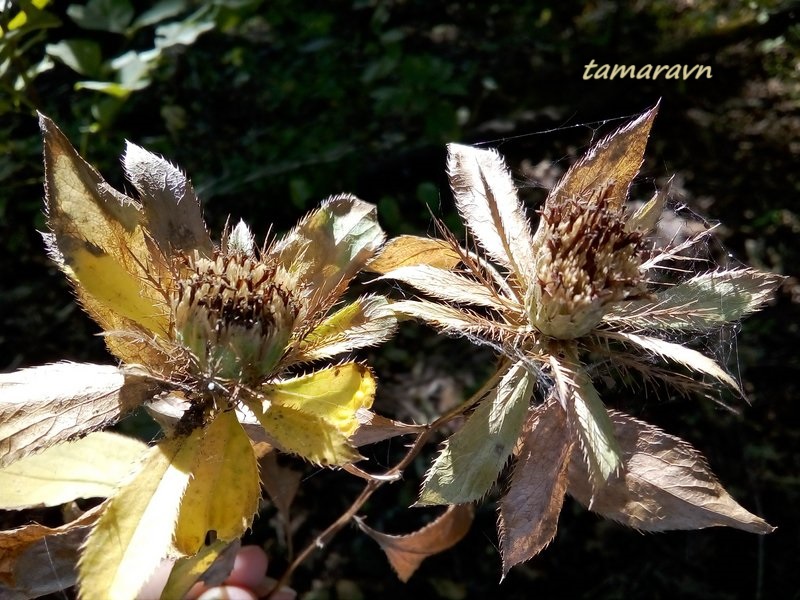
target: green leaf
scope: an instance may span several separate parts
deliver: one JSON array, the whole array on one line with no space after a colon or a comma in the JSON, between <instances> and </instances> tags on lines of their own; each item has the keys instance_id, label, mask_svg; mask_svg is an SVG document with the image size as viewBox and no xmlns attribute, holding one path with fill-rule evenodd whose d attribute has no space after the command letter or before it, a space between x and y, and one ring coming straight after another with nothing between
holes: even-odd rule
<instances>
[{"instance_id":1,"label":"green leaf","mask_svg":"<svg viewBox=\"0 0 800 600\"><path fill-rule=\"evenodd\" d=\"M777 275L749 269L736 269L706 273L658 293L655 300L637 301L619 304L605 316L605 320L613 322L623 322L638 329L708 330L739 319L756 310L768 300L783 279Z\"/></svg>"},{"instance_id":2,"label":"green leaf","mask_svg":"<svg viewBox=\"0 0 800 600\"><path fill-rule=\"evenodd\" d=\"M78 73L85 76L98 76L102 61L101 49L98 43L90 40L78 39L71 40L63 40L55 44L48 44L46 47L46 53L64 64Z\"/></svg>"},{"instance_id":3,"label":"green leaf","mask_svg":"<svg viewBox=\"0 0 800 600\"><path fill-rule=\"evenodd\" d=\"M534 378L521 363L516 363L502 378L490 396L483 401L469 418L463 428L450 437L442 451L427 474L420 497L415 505L461 504L480 499L487 493L507 461L519 436L528 412L528 403L533 390Z\"/></svg>"},{"instance_id":4,"label":"green leaf","mask_svg":"<svg viewBox=\"0 0 800 600\"><path fill-rule=\"evenodd\" d=\"M124 34L134 15L134 9L128 0L89 0L85 5L71 4L67 9L67 13L76 24L85 29L105 31Z\"/></svg>"},{"instance_id":5,"label":"green leaf","mask_svg":"<svg viewBox=\"0 0 800 600\"><path fill-rule=\"evenodd\" d=\"M573 375L573 383L567 405L570 424L577 435L591 476L597 487L601 487L620 465L620 450L614 434L613 426L606 409L596 389L583 369L579 368Z\"/></svg>"},{"instance_id":6,"label":"green leaf","mask_svg":"<svg viewBox=\"0 0 800 600\"><path fill-rule=\"evenodd\" d=\"M131 25L131 29L134 30L153 25L161 22L178 15L187 8L188 4L187 0L162 0L138 16Z\"/></svg>"}]
</instances>

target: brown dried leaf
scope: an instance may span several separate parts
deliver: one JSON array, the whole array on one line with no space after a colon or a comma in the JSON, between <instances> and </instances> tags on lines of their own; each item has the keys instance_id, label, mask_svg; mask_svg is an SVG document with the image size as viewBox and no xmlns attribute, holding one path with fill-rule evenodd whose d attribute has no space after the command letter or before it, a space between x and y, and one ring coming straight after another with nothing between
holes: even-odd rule
<instances>
[{"instance_id":1,"label":"brown dried leaf","mask_svg":"<svg viewBox=\"0 0 800 600\"><path fill-rule=\"evenodd\" d=\"M351 439L354 446L358 447L382 441L397 436L418 433L425 429L425 425L413 425L390 419L375 413L365 408L357 410L356 417L360 425Z\"/></svg>"},{"instance_id":2,"label":"brown dried leaf","mask_svg":"<svg viewBox=\"0 0 800 600\"><path fill-rule=\"evenodd\" d=\"M383 274L402 267L425 264L442 269L449 270L453 269L461 260L460 256L447 241L410 235L402 235L391 239L384 245L379 255L367 265L367 270Z\"/></svg>"},{"instance_id":3,"label":"brown dried leaf","mask_svg":"<svg viewBox=\"0 0 800 600\"><path fill-rule=\"evenodd\" d=\"M754 533L765 534L775 529L760 518L748 512L728 494L708 467L703 456L685 441L665 433L656 427L619 412L609 411L622 453L623 466L619 473L612 476L605 487L593 490L584 464L574 449L568 472L568 493L597 513L640 530L657 531L680 529L692 530L715 526L728 526Z\"/></svg>"},{"instance_id":4,"label":"brown dried leaf","mask_svg":"<svg viewBox=\"0 0 800 600\"><path fill-rule=\"evenodd\" d=\"M531 412L522 434L520 451L514 468L509 487L501 501L498 526L503 562L503 576L507 574L512 567L533 557L552 541L556 533L558 520L567 486L567 469L573 444L569 437L565 413L558 403L551 400Z\"/></svg>"},{"instance_id":5,"label":"brown dried leaf","mask_svg":"<svg viewBox=\"0 0 800 600\"><path fill-rule=\"evenodd\" d=\"M138 407L155 392L151 382L112 366L61 362L0 375L0 468L26 455L33 453L59 442L83 435L112 423L125 414Z\"/></svg>"},{"instance_id":6,"label":"brown dried leaf","mask_svg":"<svg viewBox=\"0 0 800 600\"><path fill-rule=\"evenodd\" d=\"M60 527L50 528L35 523L12 530L0 532L0 598L13 600L33 598L58 591L74 585L76 581L76 566L80 548L91 528L104 508L104 503L84 513L77 519Z\"/></svg>"},{"instance_id":7,"label":"brown dried leaf","mask_svg":"<svg viewBox=\"0 0 800 600\"><path fill-rule=\"evenodd\" d=\"M290 509L302 478L302 473L293 469L280 465L277 460L277 452L270 452L259 459L259 469L261 482L270 499L278 510L285 523L290 523Z\"/></svg>"},{"instance_id":8,"label":"brown dried leaf","mask_svg":"<svg viewBox=\"0 0 800 600\"><path fill-rule=\"evenodd\" d=\"M385 552L390 563L401 581L406 582L426 558L449 549L461 540L469 530L474 516L474 509L472 504L452 505L439 517L424 527L412 533L404 535L388 535L366 526L360 518L355 518L359 528L377 542Z\"/></svg>"},{"instance_id":9,"label":"brown dried leaf","mask_svg":"<svg viewBox=\"0 0 800 600\"><path fill-rule=\"evenodd\" d=\"M624 204L631 183L641 167L649 133L658 109L657 105L632 121L592 146L590 150L570 168L548 195L547 202L561 202L564 198L585 196L588 190L604 188L613 184L613 189L610 193L611 201L618 206Z\"/></svg>"}]
</instances>

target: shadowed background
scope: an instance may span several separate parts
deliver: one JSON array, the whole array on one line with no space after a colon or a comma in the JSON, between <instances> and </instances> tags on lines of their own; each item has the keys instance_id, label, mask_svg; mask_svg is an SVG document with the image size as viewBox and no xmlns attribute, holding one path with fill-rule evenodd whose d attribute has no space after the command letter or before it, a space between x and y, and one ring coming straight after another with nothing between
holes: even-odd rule
<instances>
[{"instance_id":1,"label":"shadowed background","mask_svg":"<svg viewBox=\"0 0 800 600\"><path fill-rule=\"evenodd\" d=\"M609 386L608 402L687 440L705 454L715 472L738 501L780 529L766 538L726 529L644 535L600 519L567 500L556 539L540 556L513 570L501 586L493 500L481 506L471 533L455 549L426 561L408 585L398 583L374 542L350 529L300 571L294 585L309 598L410 597L461 598L800 598L797 551L800 546L800 432L789 424L798 422L800 262L800 32L797 2L658 1L645 3L577 2L562 6L533 2L449 2L358 0L326 2L220 0L216 2L95 0L86 3L0 2L0 294L0 367L3 371L59 360L110 362L96 327L74 302L66 282L47 259L37 230L44 230L41 146L34 111L50 115L113 186L128 190L119 161L125 138L165 156L188 172L203 202L211 234L217 239L229 214L246 219L258 236L283 231L325 196L347 190L377 205L387 233L432 233L431 212L461 233L444 174L445 143L455 141L495 146L507 157L532 215L559 174L595 139L662 99L634 198L646 199L674 173L673 207L684 205L675 226L722 222L708 253L719 263L754 266L790 276L769 307L724 336L700 343L726 362L748 393L749 404L721 395L736 414L711 401ZM378 411L424 421L481 383L492 367L492 356L459 341L437 338L425 327L405 326L393 343L365 355L380 376ZM309 472L297 501L298 543L303 544L347 506L360 485L339 473ZM382 489L365 508L369 525L390 532L410 531L431 514L408 510L427 464L420 459L402 483ZM584 67L591 59L599 64L710 65L713 79L583 80ZM249 541L266 545L278 567L285 556L266 509ZM400 447L399 440L369 453L376 464L386 464ZM126 431L149 435L146 422L122 423Z\"/></svg>"}]
</instances>

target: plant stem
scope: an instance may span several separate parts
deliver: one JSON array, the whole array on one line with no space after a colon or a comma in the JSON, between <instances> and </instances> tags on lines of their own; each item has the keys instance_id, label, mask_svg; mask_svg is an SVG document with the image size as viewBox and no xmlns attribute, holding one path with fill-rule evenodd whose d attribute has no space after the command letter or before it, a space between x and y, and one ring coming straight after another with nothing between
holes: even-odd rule
<instances>
[{"instance_id":1,"label":"plant stem","mask_svg":"<svg viewBox=\"0 0 800 600\"><path fill-rule=\"evenodd\" d=\"M417 435L412 446L399 462L379 477L368 480L364 488L347 510L332 523L297 555L277 582L275 586L266 596L267 600L275 593L288 584L294 572L315 550L323 548L329 544L339 531L349 522L372 495L376 491L384 484L399 479L396 475L400 475L405 470L421 451L432 434L452 419L462 414L480 400L493 389L506 370L510 361L504 359L493 376L488 379L481 388L477 391L467 400L440 416Z\"/></svg>"}]
</instances>

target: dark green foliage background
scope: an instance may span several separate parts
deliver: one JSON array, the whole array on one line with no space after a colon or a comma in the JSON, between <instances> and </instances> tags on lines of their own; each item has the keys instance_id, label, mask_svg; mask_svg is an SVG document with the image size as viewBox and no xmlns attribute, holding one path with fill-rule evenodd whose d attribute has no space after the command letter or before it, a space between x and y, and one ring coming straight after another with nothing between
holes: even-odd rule
<instances>
[{"instance_id":1,"label":"dark green foliage background","mask_svg":"<svg viewBox=\"0 0 800 600\"><path fill-rule=\"evenodd\" d=\"M686 439L703 452L726 487L744 505L780 528L767 538L725 529L644 535L601 520L567 500L555 541L539 557L514 570L501 585L493 502L483 505L470 536L453 550L428 560L407 586L398 583L373 541L349 529L299 573L295 586L309 598L414 597L438 598L799 598L800 500L800 436L798 422L800 259L800 32L796 2L676 2L665 0L619 5L601 0L569 3L343 0L327 2L220 0L216 2L96 0L85 5L63 2L36 12L29 2L6 3L0 23L0 191L0 369L7 370L58 360L110 362L96 327L74 303L64 279L47 260L37 230L43 230L41 146L34 111L50 115L111 184L126 189L118 159L125 138L165 155L189 173L204 203L208 225L217 236L228 217L243 218L258 232L281 232L325 196L347 190L377 204L388 233L433 233L430 212L458 228L444 173L445 142L490 143L507 156L532 211L545 195L529 164L563 168L595 138L662 99L636 196L648 198L656 182L677 173L675 202L723 226L711 249L718 259L776 271L789 277L769 308L744 322L733 340L720 338L721 353L748 392L749 404L734 401L738 415L706 400L618 389L608 393L609 402ZM444 384L479 385L493 358L453 340L440 340L423 327L407 326L392 344L369 355L383 383L377 402L382 412L421 419L436 412ZM338 473L311 473L298 500L299 542L307 541L353 499L359 484ZM369 525L394 532L412 529L426 516L407 510L426 465L421 461L402 483L385 488L366 506ZM713 80L583 80L583 71L590 58L600 63L711 65ZM278 568L285 555L265 512L249 540L268 546ZM380 464L400 449L397 442L370 454ZM21 6L31 17L27 26L7 31Z\"/></svg>"}]
</instances>

